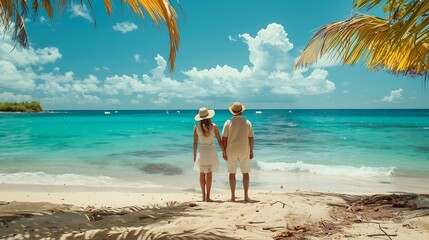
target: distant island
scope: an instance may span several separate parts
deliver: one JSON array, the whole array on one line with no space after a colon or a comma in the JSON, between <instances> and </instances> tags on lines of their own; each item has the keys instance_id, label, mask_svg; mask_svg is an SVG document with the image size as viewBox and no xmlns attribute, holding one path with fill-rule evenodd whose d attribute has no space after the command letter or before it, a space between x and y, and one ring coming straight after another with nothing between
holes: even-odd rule
<instances>
[{"instance_id":1,"label":"distant island","mask_svg":"<svg viewBox=\"0 0 429 240\"><path fill-rule=\"evenodd\" d=\"M35 101L31 102L0 102L0 112L43 112L43 109L40 103L41 102Z\"/></svg>"}]
</instances>

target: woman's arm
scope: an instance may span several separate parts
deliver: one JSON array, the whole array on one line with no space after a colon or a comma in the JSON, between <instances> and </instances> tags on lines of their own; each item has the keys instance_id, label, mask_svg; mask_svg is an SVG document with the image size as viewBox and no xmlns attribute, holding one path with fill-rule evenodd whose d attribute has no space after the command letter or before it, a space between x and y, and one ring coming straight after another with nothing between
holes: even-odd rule
<instances>
[{"instance_id":1,"label":"woman's arm","mask_svg":"<svg viewBox=\"0 0 429 240\"><path fill-rule=\"evenodd\" d=\"M196 129L196 125L194 128L194 139L193 146L194 162L196 161L197 146L198 142L198 135Z\"/></svg>"},{"instance_id":2,"label":"woman's arm","mask_svg":"<svg viewBox=\"0 0 429 240\"><path fill-rule=\"evenodd\" d=\"M215 124L214 128L214 132L219 145L221 149L223 155L225 153L225 149L221 139L219 131L217 126Z\"/></svg>"}]
</instances>

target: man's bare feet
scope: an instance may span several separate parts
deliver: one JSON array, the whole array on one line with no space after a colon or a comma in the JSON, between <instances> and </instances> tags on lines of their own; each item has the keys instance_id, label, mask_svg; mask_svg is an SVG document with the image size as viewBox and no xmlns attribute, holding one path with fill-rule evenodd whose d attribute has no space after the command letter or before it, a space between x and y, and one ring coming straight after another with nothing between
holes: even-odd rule
<instances>
[{"instance_id":1,"label":"man's bare feet","mask_svg":"<svg viewBox=\"0 0 429 240\"><path fill-rule=\"evenodd\" d=\"M207 198L206 202L212 202L213 200L209 198Z\"/></svg>"},{"instance_id":2,"label":"man's bare feet","mask_svg":"<svg viewBox=\"0 0 429 240\"><path fill-rule=\"evenodd\" d=\"M235 202L235 197L231 197L228 201L229 202Z\"/></svg>"},{"instance_id":3,"label":"man's bare feet","mask_svg":"<svg viewBox=\"0 0 429 240\"><path fill-rule=\"evenodd\" d=\"M243 200L246 202L250 202L252 200L248 197L247 197Z\"/></svg>"}]
</instances>

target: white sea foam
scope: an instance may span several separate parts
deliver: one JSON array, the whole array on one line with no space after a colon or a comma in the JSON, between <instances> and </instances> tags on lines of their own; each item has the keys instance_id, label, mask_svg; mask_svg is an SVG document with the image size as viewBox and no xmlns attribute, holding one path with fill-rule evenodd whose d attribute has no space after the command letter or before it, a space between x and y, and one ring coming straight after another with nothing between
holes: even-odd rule
<instances>
[{"instance_id":1,"label":"white sea foam","mask_svg":"<svg viewBox=\"0 0 429 240\"><path fill-rule=\"evenodd\" d=\"M0 173L0 183L9 184L26 184L49 185L71 185L86 186L109 187L114 187L118 186L125 187L149 187L147 188L155 187L159 187L159 185L149 183L147 184L126 182L113 178L106 176L93 176L74 174L49 174L42 172L20 172L16 173Z\"/></svg>"},{"instance_id":2,"label":"white sea foam","mask_svg":"<svg viewBox=\"0 0 429 240\"><path fill-rule=\"evenodd\" d=\"M295 172L302 172L332 176L340 176L363 177L390 176L394 174L396 167L369 167L363 166L359 167L342 165L330 165L310 164L299 161L294 163L274 162L267 162L257 161L257 164L260 169L264 171L272 171Z\"/></svg>"}]
</instances>

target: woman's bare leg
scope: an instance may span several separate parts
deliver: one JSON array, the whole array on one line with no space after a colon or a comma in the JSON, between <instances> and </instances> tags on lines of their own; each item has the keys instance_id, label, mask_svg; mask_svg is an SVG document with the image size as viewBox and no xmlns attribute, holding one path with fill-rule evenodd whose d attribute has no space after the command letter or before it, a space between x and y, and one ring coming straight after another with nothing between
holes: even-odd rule
<instances>
[{"instance_id":1,"label":"woman's bare leg","mask_svg":"<svg viewBox=\"0 0 429 240\"><path fill-rule=\"evenodd\" d=\"M200 172L200 185L202 193L202 201L205 201L206 199L205 184L206 186L205 179L205 174L204 172Z\"/></svg>"},{"instance_id":2,"label":"woman's bare leg","mask_svg":"<svg viewBox=\"0 0 429 240\"><path fill-rule=\"evenodd\" d=\"M211 188L212 182L212 173L211 171L206 174L207 179L206 177L206 189L207 187L206 195L206 199L204 199L208 202L212 201L210 197Z\"/></svg>"}]
</instances>

